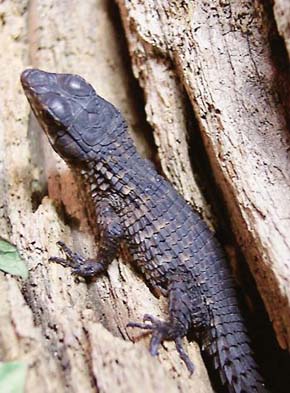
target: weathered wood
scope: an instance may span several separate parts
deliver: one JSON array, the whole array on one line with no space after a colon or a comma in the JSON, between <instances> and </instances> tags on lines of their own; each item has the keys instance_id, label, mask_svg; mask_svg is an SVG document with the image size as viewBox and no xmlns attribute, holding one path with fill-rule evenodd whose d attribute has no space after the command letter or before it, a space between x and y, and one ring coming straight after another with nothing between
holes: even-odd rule
<instances>
[{"instance_id":1,"label":"weathered wood","mask_svg":"<svg viewBox=\"0 0 290 393\"><path fill-rule=\"evenodd\" d=\"M290 60L290 10L289 1L285 0L275 0L274 3L273 9L277 26L279 33L283 38L284 39L288 54Z\"/></svg>"},{"instance_id":2,"label":"weathered wood","mask_svg":"<svg viewBox=\"0 0 290 393\"><path fill-rule=\"evenodd\" d=\"M189 179L185 171L172 160L170 168L168 162L168 152L178 145L178 139L184 140L184 124L180 93L183 85L191 102L216 181L223 194L237 240L246 257L273 324L280 346L290 349L290 241L289 237L290 223L290 206L289 135L275 77L275 69L268 39L270 21L262 2L256 1L166 1L118 0L130 50L134 72L145 92L147 117L155 130L155 136L164 170L183 193ZM182 153L184 169L190 166L188 155Z\"/></svg>"},{"instance_id":3,"label":"weathered wood","mask_svg":"<svg viewBox=\"0 0 290 393\"><path fill-rule=\"evenodd\" d=\"M19 79L20 72L29 65L51 71L79 73L85 77L96 87L97 91L121 109L130 125L132 133L142 126L131 89L131 82L124 62L111 5L105 0L57 2L53 1L14 1L0 2L1 75L0 82L0 185L1 202L0 219L1 235L15 243L29 267L30 275L26 283L0 272L0 346L1 360L22 360L30 366L25 389L29 392L53 392L132 392L155 391L184 392L211 392L211 387L197 347L194 343L186 345L190 355L196 365L197 371L191 379L177 354L173 343L166 343L165 348L160 348L160 359L152 359L148 352L148 339L133 344L128 338L139 334L125 328L129 320L141 320L145 312L166 318L166 302L155 298L141 279L126 264L115 261L110 267L107 275L88 285L84 282L76 283L69 270L48 261L48 257L59 253L55 243L59 238L88 255L94 255L95 247L86 222L83 203L79 200L77 187L67 167L52 150L33 119L29 115L29 108L20 86ZM134 132L134 137L141 153L145 154L148 148L142 134Z\"/></svg>"}]
</instances>

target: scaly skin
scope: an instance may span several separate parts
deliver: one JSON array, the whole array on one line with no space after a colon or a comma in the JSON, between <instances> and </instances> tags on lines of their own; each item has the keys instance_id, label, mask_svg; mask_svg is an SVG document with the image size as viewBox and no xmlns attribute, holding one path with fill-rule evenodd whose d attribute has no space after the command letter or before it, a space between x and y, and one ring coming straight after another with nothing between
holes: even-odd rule
<instances>
[{"instance_id":1,"label":"scaly skin","mask_svg":"<svg viewBox=\"0 0 290 393\"><path fill-rule=\"evenodd\" d=\"M152 356L157 354L159 344L164 340L174 340L178 351L191 373L194 367L182 346L181 340L192 327L203 349L212 356L214 364L229 392L267 392L253 358L245 325L239 310L233 281L224 254L212 233L201 219L167 181L156 172L151 163L141 158L128 134L125 122L115 107L97 95L91 85L77 75L47 73L36 69L24 70L21 76L22 85L34 113L55 151L82 177L95 212L95 221L99 236L99 250L96 258L88 260L71 251L63 243L59 243L68 259L52 258L56 262L72 268L74 274L86 277L91 277L105 271L108 265L119 252L120 244L125 244L134 264L142 273L152 289L169 297L169 321L161 321L149 315L144 315L144 323L130 323L129 326L150 330L152 334L150 349Z\"/></svg>"}]
</instances>

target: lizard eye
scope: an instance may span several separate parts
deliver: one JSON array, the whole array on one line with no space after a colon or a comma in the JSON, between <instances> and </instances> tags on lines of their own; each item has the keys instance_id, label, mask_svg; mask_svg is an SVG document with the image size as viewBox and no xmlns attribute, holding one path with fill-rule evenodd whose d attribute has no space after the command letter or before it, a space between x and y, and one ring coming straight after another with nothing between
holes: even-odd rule
<instances>
[{"instance_id":1,"label":"lizard eye","mask_svg":"<svg viewBox=\"0 0 290 393\"><path fill-rule=\"evenodd\" d=\"M45 103L48 109L48 110L53 116L56 120L64 120L71 112L70 106L69 105L66 101L65 99L60 96L49 96Z\"/></svg>"},{"instance_id":2,"label":"lizard eye","mask_svg":"<svg viewBox=\"0 0 290 393\"><path fill-rule=\"evenodd\" d=\"M67 106L68 106L65 101L60 97L54 97L49 104L50 109L54 115L58 118L62 118L67 112Z\"/></svg>"},{"instance_id":3,"label":"lizard eye","mask_svg":"<svg viewBox=\"0 0 290 393\"><path fill-rule=\"evenodd\" d=\"M76 96L82 97L90 95L92 89L90 85L86 83L84 79L76 75L70 75L68 76L67 76L64 82L64 84L66 91Z\"/></svg>"},{"instance_id":4,"label":"lizard eye","mask_svg":"<svg viewBox=\"0 0 290 393\"><path fill-rule=\"evenodd\" d=\"M52 93L49 93L42 97L42 103L43 105L46 110L47 115L55 122L60 122L64 124L69 124L71 117L71 109L69 103L62 97L58 95L56 95Z\"/></svg>"}]
</instances>

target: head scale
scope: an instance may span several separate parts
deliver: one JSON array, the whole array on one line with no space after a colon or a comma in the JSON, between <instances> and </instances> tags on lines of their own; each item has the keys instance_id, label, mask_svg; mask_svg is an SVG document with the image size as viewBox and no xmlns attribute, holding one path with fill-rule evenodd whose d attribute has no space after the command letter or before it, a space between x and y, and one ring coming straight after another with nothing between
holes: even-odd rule
<instances>
[{"instance_id":1,"label":"head scale","mask_svg":"<svg viewBox=\"0 0 290 393\"><path fill-rule=\"evenodd\" d=\"M26 69L21 76L21 82L27 98L34 113L39 123L46 133L53 148L59 154L70 164L78 166L92 159L96 159L102 148L114 143L120 134L120 130L124 130L124 122L121 115L114 106L96 94L92 86L78 75L49 73L36 69Z\"/></svg>"}]
</instances>

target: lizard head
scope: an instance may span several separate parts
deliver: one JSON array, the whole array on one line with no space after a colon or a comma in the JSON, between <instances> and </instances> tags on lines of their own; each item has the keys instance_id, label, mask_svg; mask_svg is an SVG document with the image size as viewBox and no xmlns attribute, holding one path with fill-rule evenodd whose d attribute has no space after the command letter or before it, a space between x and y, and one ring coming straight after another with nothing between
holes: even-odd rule
<instances>
[{"instance_id":1,"label":"lizard head","mask_svg":"<svg viewBox=\"0 0 290 393\"><path fill-rule=\"evenodd\" d=\"M114 143L114 138L116 139L118 132L115 133L115 129L120 129L124 121L121 115L114 106L96 94L92 86L81 77L77 75L49 73L36 69L27 69L21 73L21 81L25 94L36 117L40 125L46 133L51 144L55 151L70 164L78 166L93 159L96 159L102 148Z\"/></svg>"}]
</instances>

